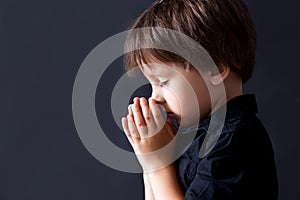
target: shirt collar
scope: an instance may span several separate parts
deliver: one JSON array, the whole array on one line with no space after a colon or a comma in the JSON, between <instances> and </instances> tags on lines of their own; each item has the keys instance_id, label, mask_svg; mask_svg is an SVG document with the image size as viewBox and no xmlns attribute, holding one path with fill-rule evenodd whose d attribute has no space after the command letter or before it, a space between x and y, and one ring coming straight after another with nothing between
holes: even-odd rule
<instances>
[{"instance_id":1,"label":"shirt collar","mask_svg":"<svg viewBox=\"0 0 300 200\"><path fill-rule=\"evenodd\" d=\"M255 95L253 94L246 94L238 96L237 96L229 100L226 105L226 114L225 123L234 120L239 119L248 114L254 114L258 113L258 109ZM199 127L203 127L207 130L211 120L215 120L213 121L217 123L219 122L218 116L225 105L223 105L223 106L210 116L203 120L199 125Z\"/></svg>"},{"instance_id":2,"label":"shirt collar","mask_svg":"<svg viewBox=\"0 0 300 200\"><path fill-rule=\"evenodd\" d=\"M258 113L258 109L256 101L256 98L254 94L245 94L243 95L237 96L227 101L226 106L226 115L224 124L225 124L233 120L235 120L239 119L248 114L254 114ZM210 116L206 118L200 123L198 127L185 129L181 129L180 133L185 133L190 132L195 130L199 131L201 130L208 131L208 128L210 124L211 123L215 125L223 123L222 122L221 117L222 109L225 109L225 105L223 105L215 112Z\"/></svg>"}]
</instances>

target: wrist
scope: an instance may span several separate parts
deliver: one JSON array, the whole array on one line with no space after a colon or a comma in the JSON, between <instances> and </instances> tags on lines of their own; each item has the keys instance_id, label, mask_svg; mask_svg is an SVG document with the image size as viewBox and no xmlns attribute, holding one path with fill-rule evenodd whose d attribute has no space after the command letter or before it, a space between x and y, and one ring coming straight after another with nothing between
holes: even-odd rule
<instances>
[{"instance_id":1,"label":"wrist","mask_svg":"<svg viewBox=\"0 0 300 200\"><path fill-rule=\"evenodd\" d=\"M183 199L184 197L178 182L176 173L175 168L173 164L170 164L160 169L147 173L149 181L150 181L153 191L156 200L157 199ZM161 189L164 188L164 190Z\"/></svg>"}]
</instances>

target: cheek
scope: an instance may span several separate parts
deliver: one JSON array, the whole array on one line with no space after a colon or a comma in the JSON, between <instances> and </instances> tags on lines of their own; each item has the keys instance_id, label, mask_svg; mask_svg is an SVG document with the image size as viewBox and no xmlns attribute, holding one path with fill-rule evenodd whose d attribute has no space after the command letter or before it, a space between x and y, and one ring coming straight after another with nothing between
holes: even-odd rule
<instances>
[{"instance_id":1,"label":"cheek","mask_svg":"<svg viewBox=\"0 0 300 200\"><path fill-rule=\"evenodd\" d=\"M179 95L174 93L170 93L169 91L168 100L168 105L169 107L172 111L173 112L176 114L180 114L181 113L180 102L179 102L181 99Z\"/></svg>"},{"instance_id":2,"label":"cheek","mask_svg":"<svg viewBox=\"0 0 300 200\"><path fill-rule=\"evenodd\" d=\"M185 92L181 90L177 89L176 93L172 93L169 97L168 105L171 110L172 108L172 112L173 112L178 115L182 115L182 114L186 115L196 110L195 107L198 105L195 103L197 98L193 98Z\"/></svg>"},{"instance_id":3,"label":"cheek","mask_svg":"<svg viewBox=\"0 0 300 200\"><path fill-rule=\"evenodd\" d=\"M181 90L178 89L176 95L177 93L177 98L179 114L180 114L182 118L185 118L184 122L190 124L195 124L199 122L202 117L206 116L210 106L209 95L207 91L203 88L198 86L196 92L194 89L180 88Z\"/></svg>"},{"instance_id":4,"label":"cheek","mask_svg":"<svg viewBox=\"0 0 300 200\"><path fill-rule=\"evenodd\" d=\"M188 96L184 96L186 97L183 97L181 105L181 112L183 116L187 116L194 117L199 113L199 105L197 99L193 97L194 98L188 98Z\"/></svg>"}]
</instances>

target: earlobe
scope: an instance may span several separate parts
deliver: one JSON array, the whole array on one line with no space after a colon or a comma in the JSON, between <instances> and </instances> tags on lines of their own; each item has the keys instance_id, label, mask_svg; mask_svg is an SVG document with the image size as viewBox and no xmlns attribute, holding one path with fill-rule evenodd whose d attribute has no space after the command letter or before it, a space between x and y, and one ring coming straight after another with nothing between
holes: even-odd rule
<instances>
[{"instance_id":1,"label":"earlobe","mask_svg":"<svg viewBox=\"0 0 300 200\"><path fill-rule=\"evenodd\" d=\"M212 85L219 85L223 83L227 78L228 77L230 72L230 68L226 66L220 66L219 69L220 70L216 73L210 72L210 81Z\"/></svg>"}]
</instances>

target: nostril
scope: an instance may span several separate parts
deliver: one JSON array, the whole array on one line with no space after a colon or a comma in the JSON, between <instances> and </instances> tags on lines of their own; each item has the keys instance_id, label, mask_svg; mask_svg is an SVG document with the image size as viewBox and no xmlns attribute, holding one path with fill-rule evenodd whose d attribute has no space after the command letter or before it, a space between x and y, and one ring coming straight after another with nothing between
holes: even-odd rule
<instances>
[{"instance_id":1,"label":"nostril","mask_svg":"<svg viewBox=\"0 0 300 200\"><path fill-rule=\"evenodd\" d=\"M160 92L156 89L157 90L152 90L151 98L152 98L158 103L163 103L164 101L164 99Z\"/></svg>"},{"instance_id":2,"label":"nostril","mask_svg":"<svg viewBox=\"0 0 300 200\"><path fill-rule=\"evenodd\" d=\"M155 100L157 104L161 104L165 103L165 101L163 97L161 96L156 96L152 95L151 98Z\"/></svg>"}]
</instances>

